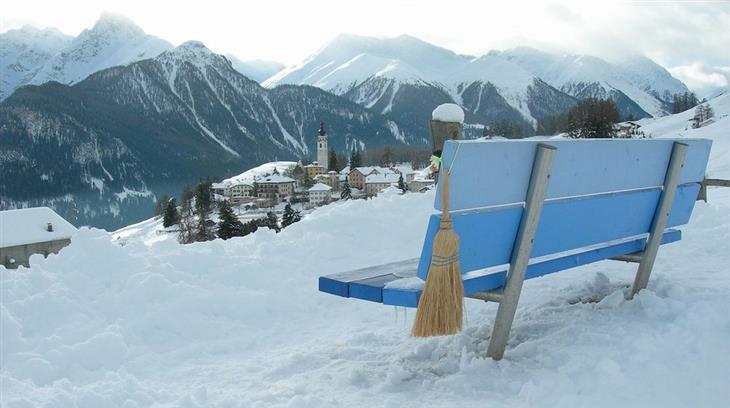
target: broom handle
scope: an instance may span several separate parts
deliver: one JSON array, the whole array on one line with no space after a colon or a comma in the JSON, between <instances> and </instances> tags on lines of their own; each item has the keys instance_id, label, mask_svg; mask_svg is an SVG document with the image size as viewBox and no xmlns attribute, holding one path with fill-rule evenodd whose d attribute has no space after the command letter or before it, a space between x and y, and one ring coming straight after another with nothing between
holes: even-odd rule
<instances>
[{"instance_id":1,"label":"broom handle","mask_svg":"<svg viewBox=\"0 0 730 408\"><path fill-rule=\"evenodd\" d=\"M442 214L441 221L450 221L449 206L449 169L444 169L441 175L441 187L442 209Z\"/></svg>"}]
</instances>

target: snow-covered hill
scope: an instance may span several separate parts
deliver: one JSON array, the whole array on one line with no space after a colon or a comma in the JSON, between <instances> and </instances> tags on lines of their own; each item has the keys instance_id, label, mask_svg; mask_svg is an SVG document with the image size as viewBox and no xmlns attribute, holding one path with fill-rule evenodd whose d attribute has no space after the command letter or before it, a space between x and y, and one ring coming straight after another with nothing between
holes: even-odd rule
<instances>
[{"instance_id":1,"label":"snow-covered hill","mask_svg":"<svg viewBox=\"0 0 730 408\"><path fill-rule=\"evenodd\" d=\"M418 256L435 194L383 194L374 199L340 202L323 207L278 234L265 229L246 237L181 246L173 240L127 240L123 246L111 242L110 233L82 228L69 247L47 259L34 255L30 269L0 270L1 396L3 406L184 407L354 407L378 405L388 407L484 407L567 406L606 407L720 407L730 401L730 314L730 273L730 195L721 189L710 189L708 205L699 201L681 242L661 247L648 289L629 302L623 298L636 270L633 264L605 261L526 282L505 359L497 363L484 357L497 305L467 299L465 330L457 335L423 339L409 337L414 312L318 293L316 280L319 275ZM730 97L711 100L718 121L701 129L683 130L687 112L642 123L656 136L707 137L714 141L708 174L728 178Z\"/></svg>"}]
</instances>

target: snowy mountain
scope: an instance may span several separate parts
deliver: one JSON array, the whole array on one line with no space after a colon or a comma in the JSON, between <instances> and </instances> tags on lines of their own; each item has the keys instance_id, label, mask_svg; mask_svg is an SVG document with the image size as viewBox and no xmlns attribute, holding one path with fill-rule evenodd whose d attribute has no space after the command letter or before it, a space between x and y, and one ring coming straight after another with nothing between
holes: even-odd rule
<instances>
[{"instance_id":1,"label":"snowy mountain","mask_svg":"<svg viewBox=\"0 0 730 408\"><path fill-rule=\"evenodd\" d=\"M18 87L28 84L42 84L49 81L55 81L65 84L73 84L100 70L118 65L122 65L156 56L173 47L169 42L147 34L130 20L122 16L104 12L94 26L81 32L78 36L72 39L53 29L37 30L26 28L19 30L12 30L0 36L0 52L5 53L5 49L25 49L24 53L7 53L7 58L2 58L3 64L8 61L7 66L19 73L3 77L0 93L0 101L8 96ZM8 72L7 68L3 67L3 73Z\"/></svg>"},{"instance_id":2,"label":"snowy mountain","mask_svg":"<svg viewBox=\"0 0 730 408\"><path fill-rule=\"evenodd\" d=\"M71 42L72 38L55 29L39 29L26 25L19 29L10 30L0 34L0 101L10 95L14 89L30 82L50 59L64 48Z\"/></svg>"},{"instance_id":3,"label":"snowy mountain","mask_svg":"<svg viewBox=\"0 0 730 408\"><path fill-rule=\"evenodd\" d=\"M391 116L399 123L425 130L429 111L419 105L434 106L446 102L460 103L466 110L468 123L482 125L506 119L532 128L540 118L561 113L573 106L577 99L592 97L613 98L623 115L642 117L666 114L667 95L688 90L685 86L662 68L646 58L633 57L614 64L592 56L565 56L524 48L500 52L492 52L477 58L461 55L408 36L386 39L342 35L299 64L283 70L263 83L270 88L282 84L308 84L342 95L364 106Z\"/></svg>"},{"instance_id":4,"label":"snowy mountain","mask_svg":"<svg viewBox=\"0 0 730 408\"><path fill-rule=\"evenodd\" d=\"M248 78L260 83L276 74L285 68L285 65L275 61L257 60L252 60L242 61L233 55L231 54L224 55L230 60L234 69Z\"/></svg>"},{"instance_id":5,"label":"snowy mountain","mask_svg":"<svg viewBox=\"0 0 730 408\"><path fill-rule=\"evenodd\" d=\"M319 122L324 121L328 129L329 145L338 151L387 145L426 144L426 138L416 136L386 118L345 99L313 87L301 86L282 86L270 91L237 72L225 57L213 53L200 42L187 42L154 58L100 71L71 86L55 82L21 88L0 104L0 122L8 125L0 127L0 169L4 176L0 191L6 208L17 202L54 205L69 194L102 202L84 213L81 222L110 227L139 220L140 213L130 214L119 206L132 193L151 192L179 193L182 184L207 176L224 176L276 159L295 159L307 155L314 146Z\"/></svg>"},{"instance_id":6,"label":"snowy mountain","mask_svg":"<svg viewBox=\"0 0 730 408\"><path fill-rule=\"evenodd\" d=\"M94 72L117 65L123 65L144 59L153 57L173 47L169 42L147 34L130 20L122 16L108 13L104 13L92 28L83 31L64 49L45 64L43 68L29 83L36 84L41 84L51 80L66 84L78 82Z\"/></svg>"},{"instance_id":7,"label":"snowy mountain","mask_svg":"<svg viewBox=\"0 0 730 408\"><path fill-rule=\"evenodd\" d=\"M3 401L7 406L174 407L431 407L672 407L723 407L730 397L727 381L730 376L730 285L728 239L730 235L730 189L709 189L709 203L697 202L690 224L682 228L682 241L660 248L648 287L631 300L624 299L636 272L635 264L604 261L525 282L506 357L497 363L485 356L497 304L466 298L464 330L455 335L424 338L410 337L414 311L317 293L318 276L417 257L421 250L425 227L433 211L434 192L401 194L386 192L373 199L339 202L322 207L277 234L266 228L246 237L179 245L172 234L135 234L132 228L116 234L83 227L58 255L31 257L31 267L0 271L3 376ZM710 100L718 121L703 128L685 130L687 113L641 120L654 136L705 137L713 140L708 176L730 179L730 96ZM129 235L118 244L111 239L124 233ZM153 220L133 229L146 229Z\"/></svg>"},{"instance_id":8,"label":"snowy mountain","mask_svg":"<svg viewBox=\"0 0 730 408\"><path fill-rule=\"evenodd\" d=\"M687 87L663 68L646 57L630 56L610 62L593 56L549 53L526 47L520 47L503 51L491 51L489 55L514 63L553 86L579 99L591 97L610 98L616 102L620 112L625 116L632 115L637 117L662 116L669 112L672 95L688 91Z\"/></svg>"}]
</instances>

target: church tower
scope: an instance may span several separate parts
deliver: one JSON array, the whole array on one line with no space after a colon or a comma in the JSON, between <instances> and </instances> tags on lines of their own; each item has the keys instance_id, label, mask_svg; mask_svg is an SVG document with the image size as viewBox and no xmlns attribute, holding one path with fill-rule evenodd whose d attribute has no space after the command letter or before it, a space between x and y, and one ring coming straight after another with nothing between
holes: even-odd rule
<instances>
[{"instance_id":1,"label":"church tower","mask_svg":"<svg viewBox=\"0 0 730 408\"><path fill-rule=\"evenodd\" d=\"M329 153L327 137L324 127L324 123L322 121L318 132L317 145L317 161L319 165L324 167L326 172L328 168L328 159Z\"/></svg>"}]
</instances>

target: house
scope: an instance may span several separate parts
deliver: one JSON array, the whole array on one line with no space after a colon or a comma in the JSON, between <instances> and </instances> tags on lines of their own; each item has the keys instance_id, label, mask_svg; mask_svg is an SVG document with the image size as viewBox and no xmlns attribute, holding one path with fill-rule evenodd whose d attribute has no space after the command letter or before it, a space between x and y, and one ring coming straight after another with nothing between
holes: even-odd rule
<instances>
[{"instance_id":1,"label":"house","mask_svg":"<svg viewBox=\"0 0 730 408\"><path fill-rule=\"evenodd\" d=\"M377 195L381 191L385 189L394 184L398 183L401 174L395 173L387 173L385 174L372 174L366 177L365 182L365 192L368 197L371 197Z\"/></svg>"},{"instance_id":2,"label":"house","mask_svg":"<svg viewBox=\"0 0 730 408\"><path fill-rule=\"evenodd\" d=\"M317 182L325 184L331 187L335 191L340 191L340 183L341 177L336 171L330 171L325 174L318 175L314 180Z\"/></svg>"},{"instance_id":3,"label":"house","mask_svg":"<svg viewBox=\"0 0 730 408\"><path fill-rule=\"evenodd\" d=\"M256 185L256 194L258 198L265 198L277 201L285 197L291 196L294 192L296 181L288 177L282 176L277 174L256 179L255 183Z\"/></svg>"},{"instance_id":4,"label":"house","mask_svg":"<svg viewBox=\"0 0 730 408\"><path fill-rule=\"evenodd\" d=\"M52 253L57 253L63 248L70 244L72 236L76 233L77 229L51 209L47 207L36 207L23 209L0 211L0 262L5 268L12 269L22 265L28 267L30 255L39 254L46 256Z\"/></svg>"},{"instance_id":5,"label":"house","mask_svg":"<svg viewBox=\"0 0 730 408\"><path fill-rule=\"evenodd\" d=\"M244 182L229 182L225 183L212 183L211 186L213 193L227 198L234 203L249 201L253 198L253 194L254 188L252 183Z\"/></svg>"},{"instance_id":6,"label":"house","mask_svg":"<svg viewBox=\"0 0 730 408\"><path fill-rule=\"evenodd\" d=\"M237 203L245 201L248 201L253 198L254 192L254 187L252 183L239 182L238 183L232 184L228 187L228 193L227 195L232 202Z\"/></svg>"},{"instance_id":7,"label":"house","mask_svg":"<svg viewBox=\"0 0 730 408\"><path fill-rule=\"evenodd\" d=\"M348 181L349 185L353 188L361 189L361 190L365 188L365 178L371 175L384 174L392 174L395 172L392 169L375 166L368 166L366 167L357 167L351 170L348 174Z\"/></svg>"},{"instance_id":8,"label":"house","mask_svg":"<svg viewBox=\"0 0 730 408\"><path fill-rule=\"evenodd\" d=\"M422 192L432 187L436 182L432 179L414 179L406 183L410 192Z\"/></svg>"},{"instance_id":9,"label":"house","mask_svg":"<svg viewBox=\"0 0 730 408\"><path fill-rule=\"evenodd\" d=\"M317 162L312 162L314 163L304 166L304 168L305 174L308 179L313 180L317 177L316 176L320 175L325 173L325 167L321 165Z\"/></svg>"},{"instance_id":10,"label":"house","mask_svg":"<svg viewBox=\"0 0 730 408\"><path fill-rule=\"evenodd\" d=\"M329 202L331 196L331 192L332 188L325 184L321 183L317 183L308 190L309 201L311 205L317 205Z\"/></svg>"},{"instance_id":11,"label":"house","mask_svg":"<svg viewBox=\"0 0 730 408\"><path fill-rule=\"evenodd\" d=\"M626 122L620 123L616 125L618 132L618 137L625 138L631 138L635 136L643 135L643 132L640 131L641 125L635 122L630 121Z\"/></svg>"}]
</instances>

